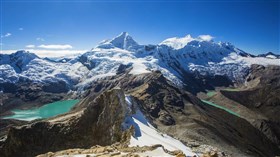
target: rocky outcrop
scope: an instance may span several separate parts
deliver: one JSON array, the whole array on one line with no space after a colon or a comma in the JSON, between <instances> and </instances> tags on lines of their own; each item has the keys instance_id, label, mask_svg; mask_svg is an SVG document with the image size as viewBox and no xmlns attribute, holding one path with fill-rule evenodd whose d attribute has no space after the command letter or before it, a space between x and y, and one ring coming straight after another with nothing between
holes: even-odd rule
<instances>
[{"instance_id":1,"label":"rocky outcrop","mask_svg":"<svg viewBox=\"0 0 280 157\"><path fill-rule=\"evenodd\" d=\"M73 148L88 148L94 145L108 145L120 141L123 133L121 126L126 114L125 97L123 91L120 89L113 89L103 93L94 100L84 101L84 103L88 103L86 108L77 112L74 112L46 120L36 122L18 127L12 127L9 131L8 136L1 151L2 156L32 156L50 151L55 151Z\"/></svg>"},{"instance_id":2,"label":"rocky outcrop","mask_svg":"<svg viewBox=\"0 0 280 157\"><path fill-rule=\"evenodd\" d=\"M64 81L58 81L56 82L48 82L44 83L42 89L44 92L55 93L65 93L69 91L70 89L69 85Z\"/></svg>"},{"instance_id":3,"label":"rocky outcrop","mask_svg":"<svg viewBox=\"0 0 280 157\"><path fill-rule=\"evenodd\" d=\"M97 81L92 84L88 93L90 99L93 99L102 93L103 91L114 88L115 86L119 86L132 96L136 97L141 109L146 115L149 118L155 120L159 120L162 124L167 125L174 125L175 123L174 118L169 114L169 110L180 111L184 106L184 92L173 86L171 82L166 79L159 71L153 71L155 72L145 74L137 75L131 75L127 73L110 77L105 78ZM89 103L84 103L82 102L75 107L78 109L83 108ZM91 100L83 100L88 102Z\"/></svg>"},{"instance_id":4,"label":"rocky outcrop","mask_svg":"<svg viewBox=\"0 0 280 157\"><path fill-rule=\"evenodd\" d=\"M170 155L178 157L186 157L183 152L178 150L172 151L170 151L164 148L165 147L159 144L157 145L138 147L127 147L127 146L120 143L117 143L110 146L101 146L97 145L92 147L88 149L70 149L57 152L49 152L45 154L38 155L37 157L46 157L63 156L65 155L70 156L79 155L83 155L87 157L95 156L110 157L132 157L149 156L149 154L154 155L159 152L162 151L162 155L165 153L166 156L170 156ZM157 152L156 149L160 149Z\"/></svg>"},{"instance_id":5,"label":"rocky outcrop","mask_svg":"<svg viewBox=\"0 0 280 157\"><path fill-rule=\"evenodd\" d=\"M157 120L161 122L162 124L167 125L174 125L175 121L171 114L168 112L175 111L179 111L183 109L184 107L184 93L170 84L163 76L161 73L154 73L152 78L147 82L140 86L130 91L131 95L137 98L138 103L142 104L141 107L143 111L147 113L148 117L153 120Z\"/></svg>"}]
</instances>

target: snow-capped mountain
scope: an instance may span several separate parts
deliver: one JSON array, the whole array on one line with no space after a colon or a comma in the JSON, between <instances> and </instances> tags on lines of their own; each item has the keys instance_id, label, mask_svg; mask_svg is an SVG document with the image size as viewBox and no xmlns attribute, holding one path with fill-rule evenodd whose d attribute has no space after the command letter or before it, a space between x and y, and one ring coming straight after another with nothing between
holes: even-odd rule
<instances>
[{"instance_id":1,"label":"snow-capped mountain","mask_svg":"<svg viewBox=\"0 0 280 157\"><path fill-rule=\"evenodd\" d=\"M121 34L114 38L110 40L105 40L100 43L96 48L103 48L107 49L114 48L118 48L122 49L129 50L133 49L139 46L137 42L133 40L133 38L126 32L122 32Z\"/></svg>"},{"instance_id":2,"label":"snow-capped mountain","mask_svg":"<svg viewBox=\"0 0 280 157\"><path fill-rule=\"evenodd\" d=\"M280 59L280 55L275 54L271 52L269 52L265 54L261 54L257 56L260 57L264 57L274 59L278 58L279 59Z\"/></svg>"},{"instance_id":3,"label":"snow-capped mountain","mask_svg":"<svg viewBox=\"0 0 280 157\"><path fill-rule=\"evenodd\" d=\"M25 52L27 51L17 51L17 52L10 55L5 54L1 55L0 56L0 65L8 64L12 66L14 70L18 73L22 72L26 65L32 60L39 57L35 55L36 54Z\"/></svg>"},{"instance_id":4,"label":"snow-capped mountain","mask_svg":"<svg viewBox=\"0 0 280 157\"><path fill-rule=\"evenodd\" d=\"M84 76L87 71L87 68L83 67L81 63L77 62L73 63L65 62L67 63L55 62L48 59L41 58L32 53L25 51L19 51L15 53L8 55L4 54L4 55L0 54L0 83L6 83L4 82L12 83L16 83L20 81L29 80L36 82L42 82L42 83L63 81L70 86L78 83L80 79Z\"/></svg>"},{"instance_id":5,"label":"snow-capped mountain","mask_svg":"<svg viewBox=\"0 0 280 157\"><path fill-rule=\"evenodd\" d=\"M171 47L175 49L180 49L184 47L190 42L194 40L190 35L186 35L185 37L179 38L177 37L169 38L160 43L159 45L166 45Z\"/></svg>"},{"instance_id":6,"label":"snow-capped mountain","mask_svg":"<svg viewBox=\"0 0 280 157\"><path fill-rule=\"evenodd\" d=\"M95 80L107 76L113 76L120 72L120 69L127 68L131 68L130 74L139 74L146 73L157 70L161 71L163 75L174 83L181 86L185 84L186 73L195 73L204 76L213 76L218 75L227 77L234 81L242 81L247 74L251 64L274 65L280 65L280 59L276 55L270 54L263 56L259 56L255 57L237 48L233 45L227 42L216 42L201 37L193 38L189 35L182 38L169 38L157 45L140 45L127 33L125 32L112 39L103 41L92 50L70 60L65 60L62 62L55 62L45 58L41 58L31 53L24 51L19 51L10 55L4 55L0 54L0 83L10 82L15 83L21 80L27 79L37 82L53 82L64 81L71 90L74 87L82 87Z\"/></svg>"}]
</instances>

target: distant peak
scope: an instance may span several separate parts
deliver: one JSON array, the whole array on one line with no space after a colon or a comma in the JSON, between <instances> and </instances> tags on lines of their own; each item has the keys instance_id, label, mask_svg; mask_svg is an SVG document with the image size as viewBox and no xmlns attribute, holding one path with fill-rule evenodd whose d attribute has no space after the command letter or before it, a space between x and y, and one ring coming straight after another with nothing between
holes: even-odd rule
<instances>
[{"instance_id":1,"label":"distant peak","mask_svg":"<svg viewBox=\"0 0 280 157\"><path fill-rule=\"evenodd\" d=\"M28 51L22 50L20 50L16 52L11 54L6 54L1 60L1 54L0 57L0 64L8 64L12 66L17 73L20 73L25 66L31 61L36 58L38 58L38 56L33 53L31 53ZM4 57L7 56L8 55L8 57Z\"/></svg>"},{"instance_id":2,"label":"distant peak","mask_svg":"<svg viewBox=\"0 0 280 157\"><path fill-rule=\"evenodd\" d=\"M39 57L35 54L25 50L20 50L16 51L16 52L11 54L11 55L18 56L30 56L32 58L37 58Z\"/></svg>"},{"instance_id":3,"label":"distant peak","mask_svg":"<svg viewBox=\"0 0 280 157\"><path fill-rule=\"evenodd\" d=\"M126 32L122 32L120 35L110 41L110 43L111 43L116 47L123 49L128 49L134 46L138 45L138 43Z\"/></svg>"},{"instance_id":4,"label":"distant peak","mask_svg":"<svg viewBox=\"0 0 280 157\"><path fill-rule=\"evenodd\" d=\"M191 36L190 34L185 35L187 36L181 37L177 37L169 38L160 43L159 45L166 45L175 49L180 49L184 47L189 44L189 43L193 41L200 42L213 42L214 37L213 37L210 35L200 35L197 37L196 38Z\"/></svg>"},{"instance_id":5,"label":"distant peak","mask_svg":"<svg viewBox=\"0 0 280 157\"><path fill-rule=\"evenodd\" d=\"M264 54L259 54L258 57L262 57L271 58L276 58L280 59L280 55L276 54L272 52L268 52Z\"/></svg>"},{"instance_id":6,"label":"distant peak","mask_svg":"<svg viewBox=\"0 0 280 157\"><path fill-rule=\"evenodd\" d=\"M130 35L126 32L122 32L119 36L118 34L118 38L120 36L128 36Z\"/></svg>"},{"instance_id":7,"label":"distant peak","mask_svg":"<svg viewBox=\"0 0 280 157\"><path fill-rule=\"evenodd\" d=\"M188 34L184 37L175 37L169 38L160 43L159 45L166 45L171 47L175 49L180 49L184 47L190 42L194 40L194 38L192 38L190 34Z\"/></svg>"},{"instance_id":8,"label":"distant peak","mask_svg":"<svg viewBox=\"0 0 280 157\"><path fill-rule=\"evenodd\" d=\"M133 40L131 36L128 36L130 35L126 32L123 32L117 36L110 41L112 43L113 42L117 42L115 41L119 42L123 42L129 38Z\"/></svg>"},{"instance_id":9,"label":"distant peak","mask_svg":"<svg viewBox=\"0 0 280 157\"><path fill-rule=\"evenodd\" d=\"M125 49L127 50L132 48L139 45L138 44L127 32L123 32L114 38L110 40L108 40L101 42L101 44L97 47L102 48L109 48L116 47L121 49Z\"/></svg>"},{"instance_id":10,"label":"distant peak","mask_svg":"<svg viewBox=\"0 0 280 157\"><path fill-rule=\"evenodd\" d=\"M266 55L277 55L271 52L267 52Z\"/></svg>"}]
</instances>

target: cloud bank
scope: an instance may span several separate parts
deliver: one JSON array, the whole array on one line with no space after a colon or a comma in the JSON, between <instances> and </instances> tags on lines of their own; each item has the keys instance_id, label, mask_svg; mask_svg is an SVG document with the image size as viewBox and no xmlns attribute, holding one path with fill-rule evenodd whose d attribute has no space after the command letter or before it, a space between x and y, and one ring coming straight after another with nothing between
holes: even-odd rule
<instances>
[{"instance_id":1,"label":"cloud bank","mask_svg":"<svg viewBox=\"0 0 280 157\"><path fill-rule=\"evenodd\" d=\"M67 44L63 45L39 45L38 48L49 49L72 49L73 47L71 45Z\"/></svg>"},{"instance_id":2,"label":"cloud bank","mask_svg":"<svg viewBox=\"0 0 280 157\"><path fill-rule=\"evenodd\" d=\"M199 35L198 38L205 41L210 41L214 39L214 37L210 35Z\"/></svg>"},{"instance_id":3,"label":"cloud bank","mask_svg":"<svg viewBox=\"0 0 280 157\"><path fill-rule=\"evenodd\" d=\"M39 56L40 57L68 57L70 58L86 52L89 50L52 50L44 49L46 50L42 49L35 49L29 48L31 49L25 49L25 50L33 53ZM9 54L17 52L19 50L2 50L1 52L0 50L1 55L2 53L5 54Z\"/></svg>"},{"instance_id":4,"label":"cloud bank","mask_svg":"<svg viewBox=\"0 0 280 157\"><path fill-rule=\"evenodd\" d=\"M35 45L27 45L24 47L29 48L35 48Z\"/></svg>"}]
</instances>

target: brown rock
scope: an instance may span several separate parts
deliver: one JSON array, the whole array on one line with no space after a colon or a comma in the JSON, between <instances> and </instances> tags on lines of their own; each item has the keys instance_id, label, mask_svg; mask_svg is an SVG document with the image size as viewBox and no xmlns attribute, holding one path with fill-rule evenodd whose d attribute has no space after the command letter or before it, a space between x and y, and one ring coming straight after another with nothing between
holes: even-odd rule
<instances>
[{"instance_id":1,"label":"brown rock","mask_svg":"<svg viewBox=\"0 0 280 157\"><path fill-rule=\"evenodd\" d=\"M185 157L187 156L183 153L180 153L175 156L177 157Z\"/></svg>"},{"instance_id":2,"label":"brown rock","mask_svg":"<svg viewBox=\"0 0 280 157\"><path fill-rule=\"evenodd\" d=\"M0 150L1 157L10 156L31 156L50 151L55 151L73 148L88 148L95 144L106 145L110 145L115 142L120 141L123 133L121 125L124 119L127 107L125 105L125 97L123 91L120 89L114 89L103 93L97 98L93 100L89 97L82 101L81 103L88 103L87 108L81 111L75 113L71 113L46 120L36 122L19 127L12 127L8 133L8 137L4 144L3 149ZM97 152L105 151L104 148L100 148Z\"/></svg>"},{"instance_id":3,"label":"brown rock","mask_svg":"<svg viewBox=\"0 0 280 157\"><path fill-rule=\"evenodd\" d=\"M202 157L218 157L218 153L216 151L212 151L210 152L209 152L205 154L204 153Z\"/></svg>"}]
</instances>

